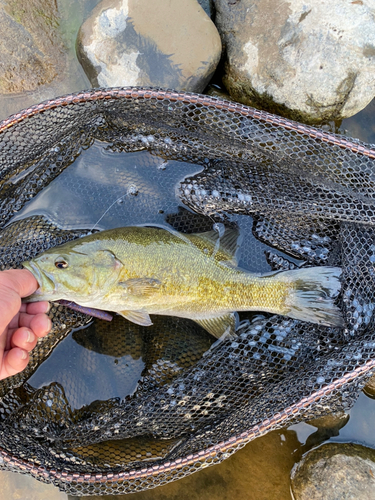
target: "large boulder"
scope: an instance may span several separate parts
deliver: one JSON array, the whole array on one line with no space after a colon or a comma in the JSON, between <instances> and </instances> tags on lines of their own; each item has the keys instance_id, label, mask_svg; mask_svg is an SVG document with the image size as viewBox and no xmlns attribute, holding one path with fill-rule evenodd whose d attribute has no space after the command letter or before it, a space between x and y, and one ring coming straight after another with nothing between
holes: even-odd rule
<instances>
[{"instance_id":1,"label":"large boulder","mask_svg":"<svg viewBox=\"0 0 375 500\"><path fill-rule=\"evenodd\" d=\"M20 3L15 0L0 0L0 25L1 29L0 46L0 94L10 94L36 90L41 86L48 84L62 73L66 64L66 51L58 27L60 21L56 3L46 0L28 0Z\"/></svg>"},{"instance_id":2,"label":"large boulder","mask_svg":"<svg viewBox=\"0 0 375 500\"><path fill-rule=\"evenodd\" d=\"M82 25L77 38L77 55L90 81L93 86L157 86L173 88L179 90L202 91L212 76L219 61L221 53L221 42L216 27L196 0L186 0L174 3L167 0L104 0L99 3L90 16Z\"/></svg>"},{"instance_id":3,"label":"large boulder","mask_svg":"<svg viewBox=\"0 0 375 500\"><path fill-rule=\"evenodd\" d=\"M311 122L349 117L361 110L371 101L375 93L375 31L374 2L333 0L329 2L321 0L216 0L216 23L226 49L227 59L224 82L231 96L240 102L268 109L295 119Z\"/></svg>"},{"instance_id":4,"label":"large boulder","mask_svg":"<svg viewBox=\"0 0 375 500\"><path fill-rule=\"evenodd\" d=\"M291 475L291 486L295 500L375 500L375 451L371 449L355 444L329 443L307 453L301 461L294 466Z\"/></svg>"}]
</instances>

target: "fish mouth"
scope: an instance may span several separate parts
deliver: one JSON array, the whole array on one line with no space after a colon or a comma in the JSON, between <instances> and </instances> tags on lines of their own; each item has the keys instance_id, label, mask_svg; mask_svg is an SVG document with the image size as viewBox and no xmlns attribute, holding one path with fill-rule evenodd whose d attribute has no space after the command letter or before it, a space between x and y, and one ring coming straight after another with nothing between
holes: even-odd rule
<instances>
[{"instance_id":1,"label":"fish mouth","mask_svg":"<svg viewBox=\"0 0 375 500\"><path fill-rule=\"evenodd\" d=\"M44 300L57 300L56 296L57 290L56 284L51 275L45 271L41 271L39 267L33 261L30 261L22 263L23 267L31 272L39 284L39 288L31 295L25 298L25 302L28 302Z\"/></svg>"},{"instance_id":2,"label":"fish mouth","mask_svg":"<svg viewBox=\"0 0 375 500\"><path fill-rule=\"evenodd\" d=\"M33 262L29 261L27 262L25 262L22 264L24 268L30 271L36 279L39 285L40 288L42 281L41 273L39 269Z\"/></svg>"}]
</instances>

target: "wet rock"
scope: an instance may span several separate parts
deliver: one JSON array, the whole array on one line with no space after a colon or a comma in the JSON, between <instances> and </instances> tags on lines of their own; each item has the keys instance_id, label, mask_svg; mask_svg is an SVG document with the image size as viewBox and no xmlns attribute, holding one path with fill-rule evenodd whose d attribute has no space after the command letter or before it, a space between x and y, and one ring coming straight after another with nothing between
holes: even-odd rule
<instances>
[{"instance_id":1,"label":"wet rock","mask_svg":"<svg viewBox=\"0 0 375 500\"><path fill-rule=\"evenodd\" d=\"M179 90L202 91L210 79L218 63L221 52L221 41L215 26L197 2L197 0L186 0L174 8L169 0L103 0L93 11L90 17L82 25L77 38L77 55L93 87L102 86L149 85L173 88Z\"/></svg>"},{"instance_id":2,"label":"wet rock","mask_svg":"<svg viewBox=\"0 0 375 500\"><path fill-rule=\"evenodd\" d=\"M9 94L35 90L39 87L49 83L57 77L63 70L66 58L64 45L58 29L59 19L56 3L46 0L29 0L25 2L20 2L16 0L0 0L0 27L1 31L0 44L0 93Z\"/></svg>"},{"instance_id":3,"label":"wet rock","mask_svg":"<svg viewBox=\"0 0 375 500\"><path fill-rule=\"evenodd\" d=\"M353 444L329 443L306 454L302 461L295 465L292 470L291 477L292 490L295 500L375 500L375 451L359 445Z\"/></svg>"},{"instance_id":4,"label":"wet rock","mask_svg":"<svg viewBox=\"0 0 375 500\"><path fill-rule=\"evenodd\" d=\"M373 375L369 380L365 386L363 390L366 395L372 398L375 398L375 375Z\"/></svg>"},{"instance_id":5,"label":"wet rock","mask_svg":"<svg viewBox=\"0 0 375 500\"><path fill-rule=\"evenodd\" d=\"M317 428L317 430L308 436L305 445L305 450L310 450L314 447L321 444L331 438L339 435L340 429L344 427L348 423L349 419L349 415L342 411L340 411L308 421L308 424Z\"/></svg>"},{"instance_id":6,"label":"wet rock","mask_svg":"<svg viewBox=\"0 0 375 500\"><path fill-rule=\"evenodd\" d=\"M210 84L205 90L205 94L222 99L227 100L233 101L233 100L228 93L223 90L215 85Z\"/></svg>"},{"instance_id":7,"label":"wet rock","mask_svg":"<svg viewBox=\"0 0 375 500\"><path fill-rule=\"evenodd\" d=\"M343 411L338 411L318 418L316 418L308 421L308 425L309 424L320 429L333 430L335 433L337 430L337 434L331 434L334 435L338 435L338 431L343 427L344 427L349 420L349 415Z\"/></svg>"},{"instance_id":8,"label":"wet rock","mask_svg":"<svg viewBox=\"0 0 375 500\"><path fill-rule=\"evenodd\" d=\"M233 98L243 103L263 107L298 120L312 122L349 117L363 109L373 97L375 92L375 23L372 7L362 0L347 2L336 0L332 2L320 2L296 0L216 0L216 23L227 51L227 62L224 82Z\"/></svg>"},{"instance_id":9,"label":"wet rock","mask_svg":"<svg viewBox=\"0 0 375 500\"><path fill-rule=\"evenodd\" d=\"M29 476L23 475L16 473L5 471L0 471L1 490L0 491L0 500L67 500L68 496L64 493L59 491L58 488L50 484L45 484Z\"/></svg>"}]
</instances>

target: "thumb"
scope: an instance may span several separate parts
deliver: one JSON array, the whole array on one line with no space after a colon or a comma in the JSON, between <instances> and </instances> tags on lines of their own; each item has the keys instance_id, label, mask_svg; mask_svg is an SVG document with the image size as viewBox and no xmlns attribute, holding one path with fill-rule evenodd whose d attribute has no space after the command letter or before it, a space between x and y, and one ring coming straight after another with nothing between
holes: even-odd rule
<instances>
[{"instance_id":1,"label":"thumb","mask_svg":"<svg viewBox=\"0 0 375 500\"><path fill-rule=\"evenodd\" d=\"M25 269L13 269L0 272L0 288L10 289L18 294L22 298L32 294L39 286L38 282L31 272Z\"/></svg>"}]
</instances>

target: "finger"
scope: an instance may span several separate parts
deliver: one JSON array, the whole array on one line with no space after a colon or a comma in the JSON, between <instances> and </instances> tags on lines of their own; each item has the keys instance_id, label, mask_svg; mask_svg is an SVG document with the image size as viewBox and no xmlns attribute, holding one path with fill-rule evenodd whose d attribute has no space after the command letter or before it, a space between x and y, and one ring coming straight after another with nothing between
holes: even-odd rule
<instances>
[{"instance_id":1,"label":"finger","mask_svg":"<svg viewBox=\"0 0 375 500\"><path fill-rule=\"evenodd\" d=\"M37 342L37 337L29 328L23 327L14 331L11 340L11 348L18 347L29 352L35 347Z\"/></svg>"},{"instance_id":2,"label":"finger","mask_svg":"<svg viewBox=\"0 0 375 500\"><path fill-rule=\"evenodd\" d=\"M34 329L31 325L31 324L36 316L41 317L47 317L47 315L43 313L35 314L21 313L15 317L19 319L18 320L16 324L14 324L14 320L11 321L9 325L10 328L27 327ZM46 320L41 320L44 321Z\"/></svg>"},{"instance_id":3,"label":"finger","mask_svg":"<svg viewBox=\"0 0 375 500\"><path fill-rule=\"evenodd\" d=\"M20 372L25 369L28 363L29 357L28 353L24 350L17 347L15 347L4 353L2 365L0 371L0 380L16 374Z\"/></svg>"},{"instance_id":4,"label":"finger","mask_svg":"<svg viewBox=\"0 0 375 500\"><path fill-rule=\"evenodd\" d=\"M43 337L47 335L50 331L52 327L52 323L50 318L45 314L38 314L34 316L33 315L30 322L29 327L37 337Z\"/></svg>"},{"instance_id":5,"label":"finger","mask_svg":"<svg viewBox=\"0 0 375 500\"><path fill-rule=\"evenodd\" d=\"M19 327L20 326L19 324L20 312L13 317L9 323L8 328L8 330L15 329ZM1 309L1 305L0 303L0 307Z\"/></svg>"},{"instance_id":6,"label":"finger","mask_svg":"<svg viewBox=\"0 0 375 500\"><path fill-rule=\"evenodd\" d=\"M48 313L50 309L51 305L48 301L42 301L33 303L25 304L22 305L26 305L26 310L28 314L35 315L41 313Z\"/></svg>"},{"instance_id":7,"label":"finger","mask_svg":"<svg viewBox=\"0 0 375 500\"><path fill-rule=\"evenodd\" d=\"M33 292L38 286L37 281L29 271L25 270L9 270L0 272L0 331L3 332L9 323L17 313L21 306L21 296L26 296Z\"/></svg>"},{"instance_id":8,"label":"finger","mask_svg":"<svg viewBox=\"0 0 375 500\"><path fill-rule=\"evenodd\" d=\"M19 311L21 304L21 299L17 292L13 290L2 287L0 282L0 332L3 332L11 321Z\"/></svg>"},{"instance_id":9,"label":"finger","mask_svg":"<svg viewBox=\"0 0 375 500\"><path fill-rule=\"evenodd\" d=\"M31 272L25 269L13 269L0 272L0 286L13 290L21 297L26 297L34 292L39 286L38 282Z\"/></svg>"},{"instance_id":10,"label":"finger","mask_svg":"<svg viewBox=\"0 0 375 500\"><path fill-rule=\"evenodd\" d=\"M27 305L29 304L23 303L22 303L20 308L20 312L26 312L27 310Z\"/></svg>"}]
</instances>

